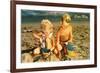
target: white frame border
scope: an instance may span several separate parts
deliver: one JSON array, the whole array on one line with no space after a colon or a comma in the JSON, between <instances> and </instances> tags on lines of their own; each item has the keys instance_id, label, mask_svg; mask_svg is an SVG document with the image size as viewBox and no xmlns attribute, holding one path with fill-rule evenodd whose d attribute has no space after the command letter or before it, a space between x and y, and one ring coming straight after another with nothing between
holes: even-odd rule
<instances>
[{"instance_id":1,"label":"white frame border","mask_svg":"<svg viewBox=\"0 0 100 73\"><path fill-rule=\"evenodd\" d=\"M64 7L60 7L48 6L44 6L30 5L16 5L16 68L18 69L33 68L48 67L67 66L81 65L85 65L94 64L94 9L79 8ZM66 11L73 12L80 12L84 13L82 12L86 13L90 13L90 49L91 47L90 52L90 58L89 60L85 60L73 61L74 60L70 61L66 61L54 62L50 62L36 63L21 63L21 59L20 61L21 57L21 50L20 52L21 48L21 9L36 10L42 10L57 11L64 11L68 12Z\"/></svg>"}]
</instances>

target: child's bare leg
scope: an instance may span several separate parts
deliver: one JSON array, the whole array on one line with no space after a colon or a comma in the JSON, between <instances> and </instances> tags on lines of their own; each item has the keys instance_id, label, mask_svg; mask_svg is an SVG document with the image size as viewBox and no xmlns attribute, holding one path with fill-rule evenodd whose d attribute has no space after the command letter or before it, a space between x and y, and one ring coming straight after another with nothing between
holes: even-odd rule
<instances>
[{"instance_id":1,"label":"child's bare leg","mask_svg":"<svg viewBox=\"0 0 100 73\"><path fill-rule=\"evenodd\" d=\"M60 61L62 58L61 50L60 52L59 50L58 57Z\"/></svg>"},{"instance_id":2,"label":"child's bare leg","mask_svg":"<svg viewBox=\"0 0 100 73\"><path fill-rule=\"evenodd\" d=\"M64 47L64 56L68 55L68 52L66 47Z\"/></svg>"}]
</instances>

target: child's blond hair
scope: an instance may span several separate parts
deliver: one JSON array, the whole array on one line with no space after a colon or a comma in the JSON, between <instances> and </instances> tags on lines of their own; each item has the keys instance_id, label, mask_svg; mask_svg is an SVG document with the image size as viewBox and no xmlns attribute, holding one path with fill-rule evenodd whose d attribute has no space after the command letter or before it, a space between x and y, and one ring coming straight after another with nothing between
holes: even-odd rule
<instances>
[{"instance_id":1,"label":"child's blond hair","mask_svg":"<svg viewBox=\"0 0 100 73\"><path fill-rule=\"evenodd\" d=\"M45 31L46 27L47 28L53 28L53 24L49 21L51 20L45 19L44 18L41 22L41 27L42 31ZM49 30L50 29L48 29L48 30Z\"/></svg>"}]
</instances>

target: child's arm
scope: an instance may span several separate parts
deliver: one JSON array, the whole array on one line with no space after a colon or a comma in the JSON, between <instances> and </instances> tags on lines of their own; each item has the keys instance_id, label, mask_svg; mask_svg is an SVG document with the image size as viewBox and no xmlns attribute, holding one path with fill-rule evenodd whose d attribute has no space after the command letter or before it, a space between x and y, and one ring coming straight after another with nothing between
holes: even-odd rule
<instances>
[{"instance_id":1,"label":"child's arm","mask_svg":"<svg viewBox=\"0 0 100 73\"><path fill-rule=\"evenodd\" d=\"M72 28L73 27L69 26L69 33L68 37L69 37L67 42L65 42L65 43L67 46L69 42L72 42L73 37L72 32Z\"/></svg>"},{"instance_id":2,"label":"child's arm","mask_svg":"<svg viewBox=\"0 0 100 73\"><path fill-rule=\"evenodd\" d=\"M72 32L72 26L70 26L70 29L69 38L68 42L72 42L73 37Z\"/></svg>"},{"instance_id":3,"label":"child's arm","mask_svg":"<svg viewBox=\"0 0 100 73\"><path fill-rule=\"evenodd\" d=\"M33 32L33 36L38 39L39 39L42 44L42 40L40 36L34 33Z\"/></svg>"},{"instance_id":4,"label":"child's arm","mask_svg":"<svg viewBox=\"0 0 100 73\"><path fill-rule=\"evenodd\" d=\"M40 39L40 36L36 35L38 34L33 33L33 36L36 38Z\"/></svg>"},{"instance_id":5,"label":"child's arm","mask_svg":"<svg viewBox=\"0 0 100 73\"><path fill-rule=\"evenodd\" d=\"M55 40L53 36L52 41L52 46L51 51L53 51L55 47Z\"/></svg>"},{"instance_id":6,"label":"child's arm","mask_svg":"<svg viewBox=\"0 0 100 73\"><path fill-rule=\"evenodd\" d=\"M58 50L61 50L62 48L61 44L60 43L60 35L59 30L56 37L56 42L57 40L56 45Z\"/></svg>"},{"instance_id":7,"label":"child's arm","mask_svg":"<svg viewBox=\"0 0 100 73\"><path fill-rule=\"evenodd\" d=\"M60 35L58 31L57 33L56 38L56 44L59 44L60 42L59 37L60 39L59 35Z\"/></svg>"}]
</instances>

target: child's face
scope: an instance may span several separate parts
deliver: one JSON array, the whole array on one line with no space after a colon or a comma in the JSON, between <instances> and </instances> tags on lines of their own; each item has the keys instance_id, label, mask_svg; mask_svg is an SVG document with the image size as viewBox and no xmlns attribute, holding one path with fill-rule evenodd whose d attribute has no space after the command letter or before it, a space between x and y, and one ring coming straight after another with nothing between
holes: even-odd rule
<instances>
[{"instance_id":1,"label":"child's face","mask_svg":"<svg viewBox=\"0 0 100 73\"><path fill-rule=\"evenodd\" d=\"M52 26L48 24L47 24L43 30L45 32L49 34L52 32L53 32L53 26Z\"/></svg>"},{"instance_id":2,"label":"child's face","mask_svg":"<svg viewBox=\"0 0 100 73\"><path fill-rule=\"evenodd\" d=\"M66 26L66 23L70 23L71 21L71 17L67 14L66 14L62 17L62 21Z\"/></svg>"},{"instance_id":3,"label":"child's face","mask_svg":"<svg viewBox=\"0 0 100 73\"><path fill-rule=\"evenodd\" d=\"M53 32L53 25L48 19L44 19L44 21L43 19L41 23L42 31L48 34L51 34L49 33Z\"/></svg>"}]
</instances>

